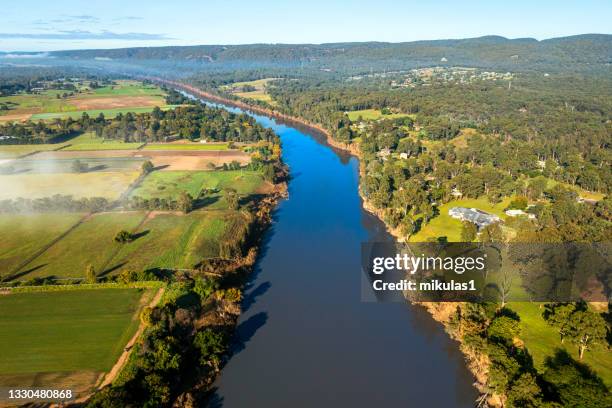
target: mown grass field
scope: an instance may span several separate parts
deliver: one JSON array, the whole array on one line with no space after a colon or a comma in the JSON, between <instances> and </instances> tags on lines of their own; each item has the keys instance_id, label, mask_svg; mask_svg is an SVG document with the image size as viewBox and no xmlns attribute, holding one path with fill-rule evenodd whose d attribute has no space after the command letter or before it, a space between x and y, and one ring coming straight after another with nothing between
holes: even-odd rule
<instances>
[{"instance_id":1,"label":"mown grass field","mask_svg":"<svg viewBox=\"0 0 612 408\"><path fill-rule=\"evenodd\" d=\"M226 150L230 149L228 143L205 143L167 143L163 144L147 144L142 150L165 151L205 151Z\"/></svg>"},{"instance_id":2,"label":"mown grass field","mask_svg":"<svg viewBox=\"0 0 612 408\"><path fill-rule=\"evenodd\" d=\"M84 214L72 213L47 213L43 214L0 214L0 260L0 277L9 274L23 262L68 230L82 218Z\"/></svg>"},{"instance_id":3,"label":"mown grass field","mask_svg":"<svg viewBox=\"0 0 612 408\"><path fill-rule=\"evenodd\" d=\"M223 209L227 208L223 195L223 188L234 188L241 196L254 194L265 182L260 172L245 170L234 170L232 171L173 171L155 172L151 174L131 193L131 197L136 196L147 199L154 197L170 199L176 199L182 191L186 191L194 198L198 197L203 189L213 189L218 191L207 196L210 203L206 208L215 209Z\"/></svg>"},{"instance_id":4,"label":"mown grass field","mask_svg":"<svg viewBox=\"0 0 612 408\"><path fill-rule=\"evenodd\" d=\"M102 273L106 264L120 248L121 244L114 242L115 235L121 230L134 231L146 214L142 212L114 212L97 214L86 220L67 235L20 271L23 276L19 279L29 279L35 277L44 277L53 276L63 278L77 278L84 277L87 266L92 265L98 274Z\"/></svg>"},{"instance_id":5,"label":"mown grass field","mask_svg":"<svg viewBox=\"0 0 612 408\"><path fill-rule=\"evenodd\" d=\"M59 149L65 146L67 144L63 143L61 144L46 144L24 145L0 145L0 160L5 159L11 159L36 152L43 151L50 151Z\"/></svg>"},{"instance_id":6,"label":"mown grass field","mask_svg":"<svg viewBox=\"0 0 612 408\"><path fill-rule=\"evenodd\" d=\"M75 198L90 197L104 197L111 200L118 198L139 175L139 171L118 171L116 172L61 173L37 174L32 173L0 175L0 195L0 199L33 198L50 197L57 194L64 195L70 195Z\"/></svg>"},{"instance_id":7,"label":"mown grass field","mask_svg":"<svg viewBox=\"0 0 612 408\"><path fill-rule=\"evenodd\" d=\"M414 115L399 113L394 113L386 115L382 114L381 110L375 109L363 109L365 110L350 111L346 113L349 119L353 122L358 121L361 116L361 119L366 121L370 120L387 119L393 119L412 116Z\"/></svg>"},{"instance_id":8,"label":"mown grass field","mask_svg":"<svg viewBox=\"0 0 612 408\"><path fill-rule=\"evenodd\" d=\"M477 199L468 199L454 200L439 207L439 215L433 218L429 223L424 225L420 231L414 235L410 237L409 242L427 242L429 239L446 236L449 242L461 242L461 233L462 223L460 220L453 218L448 214L448 210L453 207L457 207L476 208L496 215L503 219L507 217L504 212L504 210L512 199L506 198L501 202L497 204L490 204L486 197L482 197Z\"/></svg>"},{"instance_id":9,"label":"mown grass field","mask_svg":"<svg viewBox=\"0 0 612 408\"><path fill-rule=\"evenodd\" d=\"M149 297L152 293L136 289L97 289L54 292L23 293L0 296L0 349L4 351L0 360L0 374L4 376L10 375L89 370L104 372L111 368L119 356L127 342L135 332L139 323L137 316L144 293Z\"/></svg>"},{"instance_id":10,"label":"mown grass field","mask_svg":"<svg viewBox=\"0 0 612 408\"><path fill-rule=\"evenodd\" d=\"M513 310L519 314L521 321L521 333L520 337L524 342L526 347L533 358L535 368L542 372L546 369L545 362L546 357L552 356L556 349L565 349L574 359L578 360L578 351L577 347L567 340L562 345L558 332L551 326L546 323L542 316L543 308L540 308L540 303L517 302L509 303L509 308ZM589 366L601 377L608 387L612 387L612 353L603 347L600 347L585 351L583 362Z\"/></svg>"},{"instance_id":11,"label":"mown grass field","mask_svg":"<svg viewBox=\"0 0 612 408\"><path fill-rule=\"evenodd\" d=\"M127 143L115 140L107 140L97 137L91 133L85 133L70 140L67 147L61 150L72 151L104 150L135 150L142 146L145 143Z\"/></svg>"},{"instance_id":12,"label":"mown grass field","mask_svg":"<svg viewBox=\"0 0 612 408\"><path fill-rule=\"evenodd\" d=\"M124 244L108 266L114 275L124 270L145 270L151 268L192 268L204 258L217 257L219 253L219 240L225 231L226 219L230 214L196 211L186 215L172 214L153 214L140 228L138 233L142 236L130 243Z\"/></svg>"}]
</instances>

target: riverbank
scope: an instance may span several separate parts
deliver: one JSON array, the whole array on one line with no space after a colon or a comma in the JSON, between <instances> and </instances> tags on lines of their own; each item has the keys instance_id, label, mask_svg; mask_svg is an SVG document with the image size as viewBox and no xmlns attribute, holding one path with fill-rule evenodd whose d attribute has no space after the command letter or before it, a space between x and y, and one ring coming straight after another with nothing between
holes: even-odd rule
<instances>
[{"instance_id":1,"label":"riverbank","mask_svg":"<svg viewBox=\"0 0 612 408\"><path fill-rule=\"evenodd\" d=\"M357 145L340 143L333 138L331 132L319 125L298 117L289 116L260 106L256 106L237 100L230 99L223 96L200 90L192 86L172 81L168 81L155 78L153 79L167 85L172 86L210 101L227 105L283 121L289 124L297 124L307 128L310 132L320 135L328 145L336 149L347 153L356 158L360 159L361 155ZM449 309L456 310L457 304L421 304L437 322L441 323L449 336L460 343L460 348L469 369L476 380L475 387L480 393L484 393L487 376L482 366L486 366L486 356L474 353L463 344L460 339L454 338L448 330L448 319L450 315ZM392 229L384 223L383 213L370 203L362 190L362 186L360 182L358 189L363 209L382 221L388 233L398 241L404 241L399 229ZM359 160L359 180L365 176L364 160Z\"/></svg>"}]
</instances>

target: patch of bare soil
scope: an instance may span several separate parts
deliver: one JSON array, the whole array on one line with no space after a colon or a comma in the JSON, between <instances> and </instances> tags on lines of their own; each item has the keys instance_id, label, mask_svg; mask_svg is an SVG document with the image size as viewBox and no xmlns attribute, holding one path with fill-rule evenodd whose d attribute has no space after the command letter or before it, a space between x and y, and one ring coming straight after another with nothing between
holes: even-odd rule
<instances>
[{"instance_id":1,"label":"patch of bare soil","mask_svg":"<svg viewBox=\"0 0 612 408\"><path fill-rule=\"evenodd\" d=\"M149 96L117 96L113 97L86 98L77 97L70 100L70 103L76 106L77 110L92 110L137 107L143 107L161 105L162 103L159 97Z\"/></svg>"}]
</instances>

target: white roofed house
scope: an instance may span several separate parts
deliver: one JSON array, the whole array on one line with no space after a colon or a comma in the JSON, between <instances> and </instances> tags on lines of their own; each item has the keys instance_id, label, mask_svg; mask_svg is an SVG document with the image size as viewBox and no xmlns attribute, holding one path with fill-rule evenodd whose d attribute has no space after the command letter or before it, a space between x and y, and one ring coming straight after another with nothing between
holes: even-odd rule
<instances>
[{"instance_id":1,"label":"white roofed house","mask_svg":"<svg viewBox=\"0 0 612 408\"><path fill-rule=\"evenodd\" d=\"M497 216L475 208L455 207L451 207L448 212L450 216L456 219L463 221L467 221L472 223L476 225L479 230L497 222L501 222L501 219Z\"/></svg>"}]
</instances>

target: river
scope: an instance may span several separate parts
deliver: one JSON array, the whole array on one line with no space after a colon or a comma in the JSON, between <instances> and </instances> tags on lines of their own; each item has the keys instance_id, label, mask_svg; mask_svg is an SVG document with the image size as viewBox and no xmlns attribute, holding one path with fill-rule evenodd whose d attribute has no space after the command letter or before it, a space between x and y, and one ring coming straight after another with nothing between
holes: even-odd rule
<instances>
[{"instance_id":1,"label":"river","mask_svg":"<svg viewBox=\"0 0 612 408\"><path fill-rule=\"evenodd\" d=\"M434 321L424 309L404 303L378 303L362 301L362 275L360 267L360 246L362 242L392 240L381 222L363 209L358 190L358 160L329 147L320 136L298 126L279 123L273 119L248 112L262 125L272 128L281 136L284 162L290 167L289 198L281 202L274 215L274 223L265 235L256 267L244 292L243 312L239 320L231 357L218 378L209 406L214 407L420 407L473 407L477 394L457 344L445 334L441 325ZM216 104L236 112L241 109Z\"/></svg>"}]
</instances>

